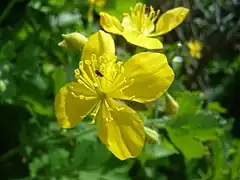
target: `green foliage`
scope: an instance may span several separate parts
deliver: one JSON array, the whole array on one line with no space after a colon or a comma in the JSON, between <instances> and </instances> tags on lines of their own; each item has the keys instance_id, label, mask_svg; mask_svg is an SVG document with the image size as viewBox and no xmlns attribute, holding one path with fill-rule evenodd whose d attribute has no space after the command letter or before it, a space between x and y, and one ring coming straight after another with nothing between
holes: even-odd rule
<instances>
[{"instance_id":1,"label":"green foliage","mask_svg":"<svg viewBox=\"0 0 240 180\"><path fill-rule=\"evenodd\" d=\"M169 123L167 127L167 131L171 140L183 154L187 159L195 158L199 158L208 152L206 152L207 148L203 144L204 141L213 140L217 138L217 131L218 129L217 124L217 120L211 113L207 113L201 110L201 102L197 93L193 94L187 91L182 93L180 98L178 100L180 107L179 112L172 118L172 122Z\"/></svg>"},{"instance_id":2,"label":"green foliage","mask_svg":"<svg viewBox=\"0 0 240 180\"><path fill-rule=\"evenodd\" d=\"M110 14L119 18L122 18L124 12L130 12L130 7L135 7L136 3L141 2L142 2L142 0L138 1L140 0L130 0L124 2L124 3L121 1L117 0L113 0L111 1L107 1L106 9L107 7L106 12L108 12Z\"/></svg>"},{"instance_id":3,"label":"green foliage","mask_svg":"<svg viewBox=\"0 0 240 180\"><path fill-rule=\"evenodd\" d=\"M66 180L128 180L132 179L155 180L173 179L224 180L238 180L240 176L240 151L239 140L231 134L232 127L239 128L233 125L232 116L237 120L239 103L239 92L236 87L239 77L239 45L236 39L239 31L238 8L239 3L235 5L235 1L184 1L184 6L191 8L190 21L184 23L178 28L164 37L164 50L158 51L165 53L176 74L174 82L169 91L179 105L179 109L176 114L170 115L165 112L165 100L164 95L155 102L143 104L125 102L140 113L147 127L154 129L159 135L159 144L146 144L138 158L122 161L115 158L101 142L97 136L95 126L83 121L75 129L63 129L57 124L53 105L55 96L61 87L74 79L73 70L78 67L80 54L62 48L57 45L62 39L61 35L77 31L87 36L100 29L98 12L105 11L118 17L122 17L122 13L127 12L139 1L133 0L123 1L119 0L107 1L105 8L94 7L94 21L89 24L87 18L88 4L87 0L27 0L17 1L13 0L6 3L1 2L0 29L0 120L1 144L0 167L1 179ZM147 51L128 44L122 37L114 36L118 59L124 61L137 52ZM186 44L189 39L200 39L204 45L203 58L199 60L190 57ZM179 2L172 1L176 5L171 5L171 2L153 1L154 7L165 11L167 6L175 7ZM176 60L176 56L181 57L181 61Z\"/></svg>"}]
</instances>

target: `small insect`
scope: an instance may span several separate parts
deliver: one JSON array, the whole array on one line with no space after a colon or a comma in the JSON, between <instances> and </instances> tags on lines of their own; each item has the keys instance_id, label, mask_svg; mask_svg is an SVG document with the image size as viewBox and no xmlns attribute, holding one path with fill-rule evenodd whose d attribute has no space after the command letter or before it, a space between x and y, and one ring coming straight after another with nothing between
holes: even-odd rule
<instances>
[{"instance_id":1,"label":"small insect","mask_svg":"<svg viewBox=\"0 0 240 180\"><path fill-rule=\"evenodd\" d=\"M95 70L96 75L100 77L104 77L104 76L99 70Z\"/></svg>"},{"instance_id":2,"label":"small insect","mask_svg":"<svg viewBox=\"0 0 240 180\"><path fill-rule=\"evenodd\" d=\"M95 70L95 74L97 75L98 78L98 76L102 78L104 77L105 79L111 82L113 82L113 81L105 77L99 70Z\"/></svg>"}]
</instances>

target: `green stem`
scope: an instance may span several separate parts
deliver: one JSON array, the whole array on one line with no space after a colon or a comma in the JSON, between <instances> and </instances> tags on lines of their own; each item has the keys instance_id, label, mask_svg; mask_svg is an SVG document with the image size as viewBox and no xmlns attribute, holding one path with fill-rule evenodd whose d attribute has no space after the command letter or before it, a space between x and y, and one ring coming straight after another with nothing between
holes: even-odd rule
<instances>
[{"instance_id":1,"label":"green stem","mask_svg":"<svg viewBox=\"0 0 240 180\"><path fill-rule=\"evenodd\" d=\"M17 0L11 0L10 3L9 2L6 8L5 8L1 16L0 17L0 25L2 22L7 16L12 8L15 4Z\"/></svg>"}]
</instances>

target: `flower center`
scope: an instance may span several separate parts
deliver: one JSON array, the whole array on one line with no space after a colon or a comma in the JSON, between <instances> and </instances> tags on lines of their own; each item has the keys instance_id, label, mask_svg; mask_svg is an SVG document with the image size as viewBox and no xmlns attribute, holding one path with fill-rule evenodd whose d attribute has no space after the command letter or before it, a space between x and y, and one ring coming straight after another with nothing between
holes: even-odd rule
<instances>
[{"instance_id":1,"label":"flower center","mask_svg":"<svg viewBox=\"0 0 240 180\"><path fill-rule=\"evenodd\" d=\"M112 59L108 59L107 55L104 55L97 58L96 54L92 54L92 55L90 60L84 60L80 62L79 69L75 69L75 77L78 81L78 82L83 84L93 91L97 93L101 100L102 99L106 98L107 93L112 91L118 87L122 89L122 88L126 87L128 83L126 81L122 76L124 69L121 61L116 62L116 57Z\"/></svg>"},{"instance_id":2,"label":"flower center","mask_svg":"<svg viewBox=\"0 0 240 180\"><path fill-rule=\"evenodd\" d=\"M107 97L105 93L100 90L102 89L99 89L99 87L97 83L94 83L95 90L100 100L103 100Z\"/></svg>"},{"instance_id":3,"label":"flower center","mask_svg":"<svg viewBox=\"0 0 240 180\"><path fill-rule=\"evenodd\" d=\"M133 10L131 7L131 18L133 23L136 24L137 29L144 35L148 35L149 34L153 31L154 31L155 27L155 22L158 18L160 13L160 10L155 11L151 5L148 9L145 4L138 3Z\"/></svg>"}]
</instances>

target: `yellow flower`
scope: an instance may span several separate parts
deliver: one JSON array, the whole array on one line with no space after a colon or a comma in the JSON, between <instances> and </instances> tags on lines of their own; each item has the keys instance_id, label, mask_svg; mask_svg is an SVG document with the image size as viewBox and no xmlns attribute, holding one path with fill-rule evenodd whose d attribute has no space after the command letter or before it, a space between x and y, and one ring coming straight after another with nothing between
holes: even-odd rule
<instances>
[{"instance_id":1,"label":"yellow flower","mask_svg":"<svg viewBox=\"0 0 240 180\"><path fill-rule=\"evenodd\" d=\"M88 12L88 19L91 23L93 20L93 10L95 5L98 7L102 7L106 4L106 0L88 0L89 7Z\"/></svg>"},{"instance_id":2,"label":"yellow flower","mask_svg":"<svg viewBox=\"0 0 240 180\"><path fill-rule=\"evenodd\" d=\"M190 51L191 56L199 59L201 58L201 54L202 46L201 42L197 40L192 40L187 43L189 44L187 44Z\"/></svg>"},{"instance_id":3,"label":"yellow flower","mask_svg":"<svg viewBox=\"0 0 240 180\"><path fill-rule=\"evenodd\" d=\"M55 99L55 106L56 116L59 123L63 128L71 128L77 125L87 114L91 113L95 117L93 121L97 123L98 135L101 140L116 157L122 160L135 157L139 155L144 144L145 137L144 128L144 124L137 112L122 103L114 101L119 99L136 101L141 103L155 100L165 92L171 84L174 78L174 74L168 63L165 55L158 53L144 52L134 55L124 64L116 61L114 41L110 35L100 30L96 33L90 36L84 47L78 69L75 70L75 74L76 82L72 82L61 88Z\"/></svg>"},{"instance_id":4,"label":"yellow flower","mask_svg":"<svg viewBox=\"0 0 240 180\"><path fill-rule=\"evenodd\" d=\"M128 42L133 44L137 46L143 47L149 49L159 49L163 48L161 41L153 37L161 35L166 33L170 31L180 24L185 18L189 11L187 8L180 7L169 10L167 12L160 16L160 10L155 11L151 5L148 11L145 4L137 3L134 9L131 8L131 13L129 14L125 13L121 23L117 18L108 14L104 12L100 12L100 25L108 32L115 34L122 35Z\"/></svg>"}]
</instances>

